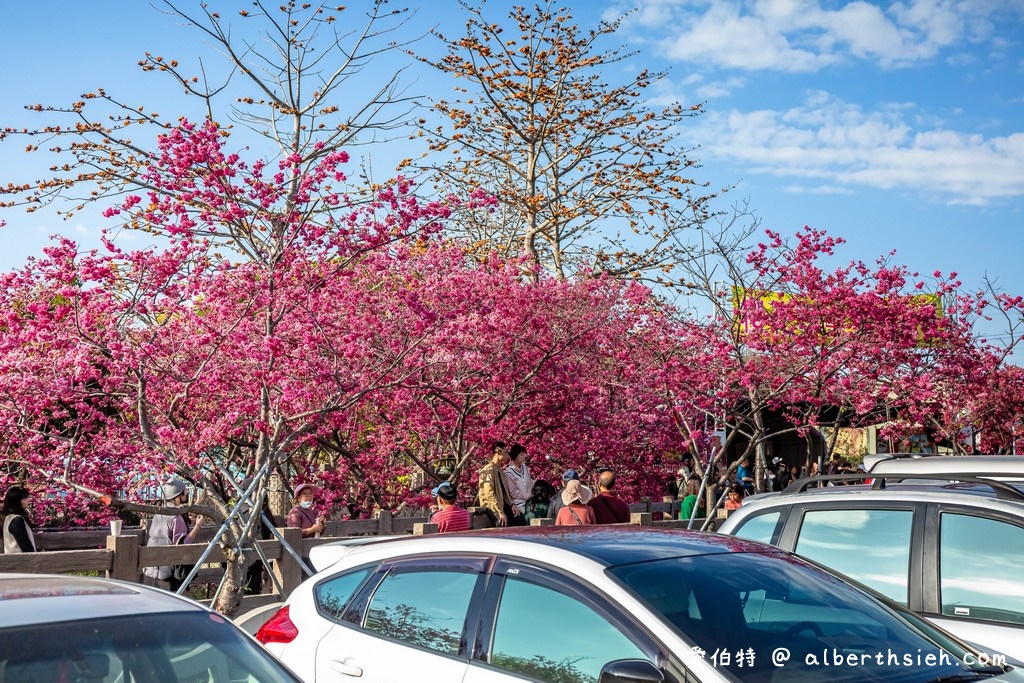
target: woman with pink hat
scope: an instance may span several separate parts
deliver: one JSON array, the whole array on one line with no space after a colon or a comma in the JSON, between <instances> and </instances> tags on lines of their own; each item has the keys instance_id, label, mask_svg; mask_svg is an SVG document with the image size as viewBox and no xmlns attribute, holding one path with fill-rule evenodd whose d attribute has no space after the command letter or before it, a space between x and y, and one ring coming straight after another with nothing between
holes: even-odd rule
<instances>
[{"instance_id":1,"label":"woman with pink hat","mask_svg":"<svg viewBox=\"0 0 1024 683\"><path fill-rule=\"evenodd\" d=\"M587 505L593 495L591 490L579 481L574 479L567 482L561 494L564 505L558 512L555 523L557 525L572 525L595 524L596 522L593 509Z\"/></svg>"},{"instance_id":2,"label":"woman with pink hat","mask_svg":"<svg viewBox=\"0 0 1024 683\"><path fill-rule=\"evenodd\" d=\"M325 529L326 521L324 517L317 514L314 508L314 499L317 493L316 487L310 484L304 483L296 487L294 493L296 504L289 512L287 516L287 526L302 529L302 537L319 536Z\"/></svg>"}]
</instances>

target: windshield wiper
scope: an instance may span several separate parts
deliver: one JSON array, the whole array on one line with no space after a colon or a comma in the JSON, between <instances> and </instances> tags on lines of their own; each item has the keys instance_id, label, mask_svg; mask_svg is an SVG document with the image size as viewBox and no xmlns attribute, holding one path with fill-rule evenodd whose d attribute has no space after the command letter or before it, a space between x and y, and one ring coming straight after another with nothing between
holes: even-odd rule
<instances>
[{"instance_id":1,"label":"windshield wiper","mask_svg":"<svg viewBox=\"0 0 1024 683\"><path fill-rule=\"evenodd\" d=\"M1004 672L1003 668L996 666L987 666L960 673L941 676L933 679L933 683L959 683L967 681L975 681L994 676Z\"/></svg>"}]
</instances>

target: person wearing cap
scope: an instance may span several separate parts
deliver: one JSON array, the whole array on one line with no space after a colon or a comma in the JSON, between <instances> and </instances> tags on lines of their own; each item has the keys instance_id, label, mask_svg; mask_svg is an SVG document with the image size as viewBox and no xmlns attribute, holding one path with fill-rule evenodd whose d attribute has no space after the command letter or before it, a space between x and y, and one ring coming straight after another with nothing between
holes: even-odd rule
<instances>
[{"instance_id":1,"label":"person wearing cap","mask_svg":"<svg viewBox=\"0 0 1024 683\"><path fill-rule=\"evenodd\" d=\"M314 509L314 500L317 490L312 484L304 483L296 487L294 493L296 504L288 513L286 523L287 527L301 528L302 538L318 536L324 531L326 524L324 517L318 515Z\"/></svg>"},{"instance_id":2,"label":"person wearing cap","mask_svg":"<svg viewBox=\"0 0 1024 683\"><path fill-rule=\"evenodd\" d=\"M615 472L608 467L599 469L599 493L589 501L588 505L593 509L596 523L601 524L628 523L630 519L630 510L628 505L612 493L615 483Z\"/></svg>"},{"instance_id":3,"label":"person wearing cap","mask_svg":"<svg viewBox=\"0 0 1024 683\"><path fill-rule=\"evenodd\" d=\"M507 486L503 468L508 459L507 445L501 441L496 441L492 447L492 455L490 461L479 471L478 486L478 494L480 505L488 509L494 518L497 526L521 526L526 524L525 518L512 504L512 498Z\"/></svg>"},{"instance_id":4,"label":"person wearing cap","mask_svg":"<svg viewBox=\"0 0 1024 683\"><path fill-rule=\"evenodd\" d=\"M431 490L439 509L430 518L431 522L437 524L439 533L470 530L471 525L470 512L457 504L458 493L450 483L446 481Z\"/></svg>"},{"instance_id":5,"label":"person wearing cap","mask_svg":"<svg viewBox=\"0 0 1024 683\"><path fill-rule=\"evenodd\" d=\"M185 514L155 514L147 525L145 544L150 547L197 543L203 518L197 517L190 532L188 527L189 521ZM144 567L145 582L149 585L175 591L181 586L181 580L174 578L174 565ZM188 504L187 485L181 479L172 479L162 485L161 494L166 505L176 507Z\"/></svg>"},{"instance_id":6,"label":"person wearing cap","mask_svg":"<svg viewBox=\"0 0 1024 683\"><path fill-rule=\"evenodd\" d=\"M560 492L555 492L551 497L547 515L548 518L556 519L559 511L564 505ZM578 472L574 469L570 468L564 472L562 476L563 488L570 481L579 479Z\"/></svg>"},{"instance_id":7,"label":"person wearing cap","mask_svg":"<svg viewBox=\"0 0 1024 683\"><path fill-rule=\"evenodd\" d=\"M561 494L563 506L558 512L555 522L556 525L574 525L595 524L594 510L587 505L594 493L576 478L567 482L565 487Z\"/></svg>"},{"instance_id":8,"label":"person wearing cap","mask_svg":"<svg viewBox=\"0 0 1024 683\"><path fill-rule=\"evenodd\" d=\"M510 463L504 468L506 483L512 499L512 504L521 515L525 515L526 500L531 496L534 481L526 464L527 456L525 447L518 443L511 446L509 450Z\"/></svg>"}]
</instances>

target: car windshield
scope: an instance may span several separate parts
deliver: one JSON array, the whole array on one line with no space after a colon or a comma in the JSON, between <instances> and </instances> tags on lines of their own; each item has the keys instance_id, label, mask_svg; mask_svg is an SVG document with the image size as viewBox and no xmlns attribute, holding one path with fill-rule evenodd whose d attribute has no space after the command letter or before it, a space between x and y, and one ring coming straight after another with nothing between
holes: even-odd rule
<instances>
[{"instance_id":1,"label":"car windshield","mask_svg":"<svg viewBox=\"0 0 1024 683\"><path fill-rule=\"evenodd\" d=\"M6 628L0 628L0 683L19 683L69 681L96 683L134 682L179 683L198 681L205 683L277 683L297 680L257 644L248 639L219 615L196 611L184 613L167 613L125 616Z\"/></svg>"},{"instance_id":2,"label":"car windshield","mask_svg":"<svg viewBox=\"0 0 1024 683\"><path fill-rule=\"evenodd\" d=\"M952 641L931 639L883 602L828 573L793 556L751 553L729 553L668 559L614 567L608 571L658 614L722 673L738 681L757 683L785 680L814 681L885 681L889 683L921 683L972 671L961 659L965 651Z\"/></svg>"}]
</instances>

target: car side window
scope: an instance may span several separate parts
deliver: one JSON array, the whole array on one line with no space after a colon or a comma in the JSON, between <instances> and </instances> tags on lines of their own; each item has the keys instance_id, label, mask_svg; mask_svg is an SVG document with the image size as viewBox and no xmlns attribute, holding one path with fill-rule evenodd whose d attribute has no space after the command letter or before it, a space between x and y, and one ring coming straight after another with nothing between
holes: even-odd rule
<instances>
[{"instance_id":1,"label":"car side window","mask_svg":"<svg viewBox=\"0 0 1024 683\"><path fill-rule=\"evenodd\" d=\"M392 571L380 582L369 603L363 628L385 636L401 640L406 644L425 648L449 655L459 654L468 608L480 575L477 571L432 568L406 571Z\"/></svg>"},{"instance_id":2,"label":"car side window","mask_svg":"<svg viewBox=\"0 0 1024 683\"><path fill-rule=\"evenodd\" d=\"M1024 564L1024 528L999 520L946 512L940 517L940 592L941 614L948 616L988 620L1013 624L1024 624L1024 593L1020 589L1021 568Z\"/></svg>"},{"instance_id":3,"label":"car side window","mask_svg":"<svg viewBox=\"0 0 1024 683\"><path fill-rule=\"evenodd\" d=\"M340 621L343 613L353 595L369 574L372 569L368 567L336 576L316 586L314 590L317 609L330 620Z\"/></svg>"},{"instance_id":4,"label":"car side window","mask_svg":"<svg viewBox=\"0 0 1024 683\"><path fill-rule=\"evenodd\" d=\"M732 531L732 535L769 544L777 543L778 539L776 532L781 515L781 511L775 511L752 516L744 520Z\"/></svg>"},{"instance_id":5,"label":"car side window","mask_svg":"<svg viewBox=\"0 0 1024 683\"><path fill-rule=\"evenodd\" d=\"M595 609L574 597L551 588L508 576L501 596L492 644L491 664L534 680L556 682L568 681L587 683L597 683L602 667L609 662L620 659L647 659L643 651Z\"/></svg>"},{"instance_id":6,"label":"car side window","mask_svg":"<svg viewBox=\"0 0 1024 683\"><path fill-rule=\"evenodd\" d=\"M851 577L902 604L907 605L913 511L893 509L835 509L831 510L808 510L803 517L795 552Z\"/></svg>"}]
</instances>

